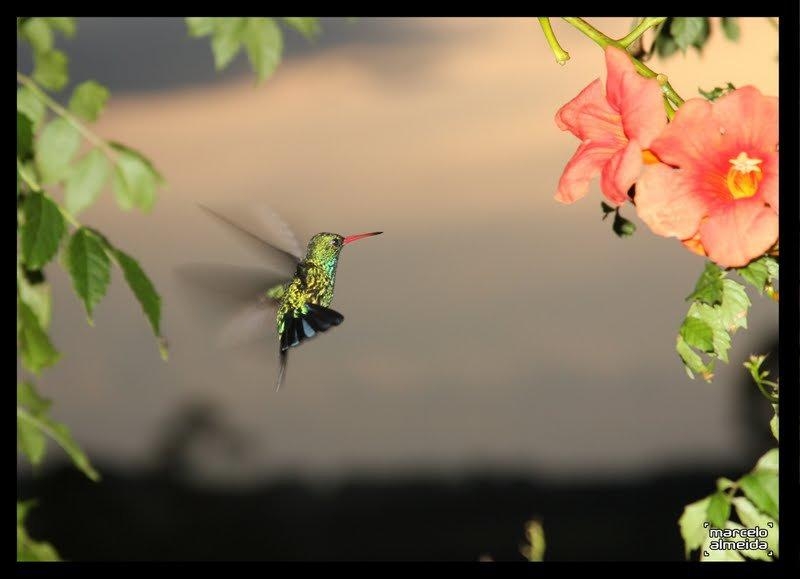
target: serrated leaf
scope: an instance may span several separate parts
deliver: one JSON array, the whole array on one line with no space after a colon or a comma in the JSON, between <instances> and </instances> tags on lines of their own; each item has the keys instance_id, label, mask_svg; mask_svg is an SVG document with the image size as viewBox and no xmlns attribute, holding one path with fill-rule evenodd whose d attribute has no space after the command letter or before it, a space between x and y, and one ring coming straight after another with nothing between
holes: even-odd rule
<instances>
[{"instance_id":1,"label":"serrated leaf","mask_svg":"<svg viewBox=\"0 0 800 579\"><path fill-rule=\"evenodd\" d=\"M718 491L710 496L710 500L706 511L707 521L717 528L723 528L729 517L731 505L730 500L725 493Z\"/></svg>"},{"instance_id":2,"label":"serrated leaf","mask_svg":"<svg viewBox=\"0 0 800 579\"><path fill-rule=\"evenodd\" d=\"M680 336L684 339L687 344L705 352L714 352L714 344L713 340L714 336L712 327L704 320L694 317L687 317L684 321L680 329Z\"/></svg>"},{"instance_id":3,"label":"serrated leaf","mask_svg":"<svg viewBox=\"0 0 800 579\"><path fill-rule=\"evenodd\" d=\"M727 330L732 332L739 328L747 328L747 313L751 303L746 293L744 286L731 279L725 279L723 282L723 300L719 307L720 321Z\"/></svg>"},{"instance_id":4,"label":"serrated leaf","mask_svg":"<svg viewBox=\"0 0 800 579\"><path fill-rule=\"evenodd\" d=\"M685 556L688 560L690 553L702 545L704 541L708 536L707 530L702 526L706 521L708 507L711 497L705 497L705 498L690 504L685 507L678 523L685 546Z\"/></svg>"},{"instance_id":5,"label":"serrated leaf","mask_svg":"<svg viewBox=\"0 0 800 579\"><path fill-rule=\"evenodd\" d=\"M136 207L146 212L151 210L155 202L156 187L161 181L160 175L155 171L149 161L131 149L115 147L119 153L113 175L113 191L120 207L126 210Z\"/></svg>"},{"instance_id":6,"label":"serrated leaf","mask_svg":"<svg viewBox=\"0 0 800 579\"><path fill-rule=\"evenodd\" d=\"M48 22L52 29L60 31L65 37L70 38L75 35L76 29L75 19L72 17L47 17L44 19Z\"/></svg>"},{"instance_id":7,"label":"serrated leaf","mask_svg":"<svg viewBox=\"0 0 800 579\"><path fill-rule=\"evenodd\" d=\"M64 220L57 205L43 193L33 192L26 196L23 207L24 222L21 227L22 257L28 269L39 269L49 262L56 253L65 230Z\"/></svg>"},{"instance_id":8,"label":"serrated leaf","mask_svg":"<svg viewBox=\"0 0 800 579\"><path fill-rule=\"evenodd\" d=\"M20 160L24 161L31 157L33 153L33 124L32 120L18 110L17 115L17 156Z\"/></svg>"},{"instance_id":9,"label":"serrated leaf","mask_svg":"<svg viewBox=\"0 0 800 579\"><path fill-rule=\"evenodd\" d=\"M215 66L216 70L222 70L230 63L239 51L241 47L242 41L241 35L246 19L239 17L218 17L216 23L211 42L212 52L214 56Z\"/></svg>"},{"instance_id":10,"label":"serrated leaf","mask_svg":"<svg viewBox=\"0 0 800 579\"><path fill-rule=\"evenodd\" d=\"M95 81L89 80L78 85L74 90L69 103L69 109L78 116L88 121L95 122L100 115L110 95L109 90Z\"/></svg>"},{"instance_id":11,"label":"serrated leaf","mask_svg":"<svg viewBox=\"0 0 800 579\"><path fill-rule=\"evenodd\" d=\"M263 81L272 74L280 62L283 44L282 35L280 29L272 18L255 17L247 19L242 35L250 62L256 74L259 81Z\"/></svg>"},{"instance_id":12,"label":"serrated leaf","mask_svg":"<svg viewBox=\"0 0 800 579\"><path fill-rule=\"evenodd\" d=\"M670 33L678 48L685 52L691 46L701 46L708 35L708 17L676 17L672 19L670 27Z\"/></svg>"},{"instance_id":13,"label":"serrated leaf","mask_svg":"<svg viewBox=\"0 0 800 579\"><path fill-rule=\"evenodd\" d=\"M130 288L139 302L145 315L148 320L155 335L158 339L162 357L166 358L166 350L160 330L161 299L150 280L136 261L122 251L115 249L114 253L117 262L123 271L126 280Z\"/></svg>"},{"instance_id":14,"label":"serrated leaf","mask_svg":"<svg viewBox=\"0 0 800 579\"><path fill-rule=\"evenodd\" d=\"M53 34L49 24L44 18L33 17L26 21L20 28L22 35L28 42L36 53L48 52L52 50L53 46Z\"/></svg>"},{"instance_id":15,"label":"serrated leaf","mask_svg":"<svg viewBox=\"0 0 800 579\"><path fill-rule=\"evenodd\" d=\"M738 517L744 526L748 528L758 528L767 530L767 537L762 539L768 543L770 549L774 552L775 556L779 556L779 526L777 521L760 511L745 497L735 497L732 502ZM759 558L757 554L751 554L747 551L746 554L752 558ZM765 560L771 559L766 552L762 551L763 555L767 557Z\"/></svg>"},{"instance_id":16,"label":"serrated leaf","mask_svg":"<svg viewBox=\"0 0 800 579\"><path fill-rule=\"evenodd\" d=\"M33 465L40 464L44 456L46 448L46 437L39 429L32 426L27 422L17 419L18 450L25 454ZM40 396L31 383L24 382L17 385L17 405L27 408L32 414L36 415L46 412L50 406L50 401Z\"/></svg>"},{"instance_id":17,"label":"serrated leaf","mask_svg":"<svg viewBox=\"0 0 800 579\"><path fill-rule=\"evenodd\" d=\"M740 487L744 493L753 503L759 509L774 518L778 518L778 493L779 483L777 473L762 471L755 471L739 479Z\"/></svg>"},{"instance_id":18,"label":"serrated leaf","mask_svg":"<svg viewBox=\"0 0 800 579\"><path fill-rule=\"evenodd\" d=\"M69 429L63 424L55 421L44 415L35 416L27 410L18 406L17 411L17 415L18 419L28 423L39 430L59 444L72 460L75 466L80 470L89 478L94 481L100 480L100 475L92 466L85 454L75 441L72 436Z\"/></svg>"},{"instance_id":19,"label":"serrated leaf","mask_svg":"<svg viewBox=\"0 0 800 579\"><path fill-rule=\"evenodd\" d=\"M45 332L41 327L35 314L27 304L18 299L17 303L19 328L18 329L18 342L23 366L30 371L37 374L43 369L51 366L57 362L60 356L53 346Z\"/></svg>"},{"instance_id":20,"label":"serrated leaf","mask_svg":"<svg viewBox=\"0 0 800 579\"><path fill-rule=\"evenodd\" d=\"M723 282L724 273L722 269L711 261L707 262L703 271L697 281L693 292L686 299L686 301L698 301L712 306L722 302L723 294Z\"/></svg>"},{"instance_id":21,"label":"serrated leaf","mask_svg":"<svg viewBox=\"0 0 800 579\"><path fill-rule=\"evenodd\" d=\"M740 36L740 30L737 17L721 17L721 27L725 35L729 40L733 41L737 41Z\"/></svg>"},{"instance_id":22,"label":"serrated leaf","mask_svg":"<svg viewBox=\"0 0 800 579\"><path fill-rule=\"evenodd\" d=\"M57 182L65 177L69 170L70 162L79 149L81 142L81 137L77 129L64 118L56 118L45 125L38 139L35 156L37 168L41 177L41 182L45 184Z\"/></svg>"},{"instance_id":23,"label":"serrated leaf","mask_svg":"<svg viewBox=\"0 0 800 579\"><path fill-rule=\"evenodd\" d=\"M98 148L91 150L73 166L65 186L65 204L68 211L75 215L92 205L100 193L108 177L109 171L109 163L107 157Z\"/></svg>"},{"instance_id":24,"label":"serrated leaf","mask_svg":"<svg viewBox=\"0 0 800 579\"><path fill-rule=\"evenodd\" d=\"M46 112L46 106L27 86L20 86L17 90L17 110L29 118L33 123L34 132L44 119Z\"/></svg>"},{"instance_id":25,"label":"serrated leaf","mask_svg":"<svg viewBox=\"0 0 800 579\"><path fill-rule=\"evenodd\" d=\"M751 262L746 266L736 270L743 279L752 285L758 290L759 294L763 294L768 283L777 276L778 268L778 263L773 257L765 256Z\"/></svg>"},{"instance_id":26,"label":"serrated leaf","mask_svg":"<svg viewBox=\"0 0 800 579\"><path fill-rule=\"evenodd\" d=\"M185 19L187 26L189 35L193 37L202 37L213 33L216 25L216 18L212 17L186 17Z\"/></svg>"},{"instance_id":27,"label":"serrated leaf","mask_svg":"<svg viewBox=\"0 0 800 579\"><path fill-rule=\"evenodd\" d=\"M728 363L728 358L727 353L731 346L731 338L721 319L720 310L719 306L712 307L702 303L695 302L691 305L687 315L687 319L694 318L701 320L711 328L712 332L712 349L709 353Z\"/></svg>"},{"instance_id":28,"label":"serrated leaf","mask_svg":"<svg viewBox=\"0 0 800 579\"><path fill-rule=\"evenodd\" d=\"M34 52L34 66L33 79L39 84L45 88L54 91L59 91L65 86L68 81L68 59L65 53L58 50L51 50L47 52Z\"/></svg>"},{"instance_id":29,"label":"serrated leaf","mask_svg":"<svg viewBox=\"0 0 800 579\"><path fill-rule=\"evenodd\" d=\"M779 469L779 450L777 447L766 452L758 461L753 471L762 471L777 474Z\"/></svg>"},{"instance_id":30,"label":"serrated leaf","mask_svg":"<svg viewBox=\"0 0 800 579\"><path fill-rule=\"evenodd\" d=\"M686 371L690 378L694 378L694 374L700 374L706 381L710 381L713 376L713 367L705 364L702 359L686 342L679 334L676 341L676 350L684 364Z\"/></svg>"},{"instance_id":31,"label":"serrated leaf","mask_svg":"<svg viewBox=\"0 0 800 579\"><path fill-rule=\"evenodd\" d=\"M91 323L94 307L100 302L105 295L110 281L110 261L106 252L107 248L106 244L89 229L82 227L73 234L68 246L68 267L76 294L84 303L90 323Z\"/></svg>"},{"instance_id":32,"label":"serrated leaf","mask_svg":"<svg viewBox=\"0 0 800 579\"><path fill-rule=\"evenodd\" d=\"M283 19L286 24L304 36L308 40L314 40L320 32L320 27L318 18L312 17L284 17Z\"/></svg>"}]
</instances>

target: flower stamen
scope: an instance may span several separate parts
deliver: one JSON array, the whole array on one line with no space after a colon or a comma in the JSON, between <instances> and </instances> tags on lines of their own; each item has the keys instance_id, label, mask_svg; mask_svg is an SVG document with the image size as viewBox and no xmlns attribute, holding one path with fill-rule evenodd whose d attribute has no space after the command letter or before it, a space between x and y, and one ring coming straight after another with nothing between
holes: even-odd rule
<instances>
[{"instance_id":1,"label":"flower stamen","mask_svg":"<svg viewBox=\"0 0 800 579\"><path fill-rule=\"evenodd\" d=\"M758 165L764 162L760 159L749 157L746 152L742 151L735 159L728 159L731 165L726 178L727 187L733 199L749 198L753 196L757 191L759 183L763 177L761 169Z\"/></svg>"}]
</instances>

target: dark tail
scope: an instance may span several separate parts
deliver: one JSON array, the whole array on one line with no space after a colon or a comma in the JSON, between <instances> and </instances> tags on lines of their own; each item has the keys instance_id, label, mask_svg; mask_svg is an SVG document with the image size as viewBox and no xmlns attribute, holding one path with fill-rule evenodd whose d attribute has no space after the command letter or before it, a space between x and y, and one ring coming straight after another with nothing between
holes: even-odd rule
<instances>
[{"instance_id":1,"label":"dark tail","mask_svg":"<svg viewBox=\"0 0 800 579\"><path fill-rule=\"evenodd\" d=\"M343 321L343 316L334 310L317 304L308 304L308 311L300 317L295 317L289 313L284 319L284 331L281 335L279 357L279 372L276 387L276 391L281 387L285 376L288 354L288 350L315 336L319 333L325 332L332 327L340 325Z\"/></svg>"}]
</instances>

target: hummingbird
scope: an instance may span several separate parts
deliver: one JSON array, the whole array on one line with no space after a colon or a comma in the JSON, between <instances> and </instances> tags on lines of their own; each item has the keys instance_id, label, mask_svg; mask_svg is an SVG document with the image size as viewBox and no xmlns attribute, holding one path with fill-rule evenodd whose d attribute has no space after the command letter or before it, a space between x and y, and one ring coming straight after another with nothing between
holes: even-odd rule
<instances>
[{"instance_id":1,"label":"hummingbird","mask_svg":"<svg viewBox=\"0 0 800 579\"><path fill-rule=\"evenodd\" d=\"M275 306L275 324L278 346L279 367L275 390L279 390L285 379L289 350L343 322L343 315L330 307L333 300L338 263L343 247L355 241L382 234L378 231L345 236L336 233L320 232L310 238L304 256L299 253L295 237L284 223L279 221L284 234L291 236L295 250L287 251L266 240L252 231L204 205L199 205L202 209L247 238L258 243L261 248L267 248L281 259L283 268L287 273L293 269L293 273L269 279L263 278L261 289L252 298L258 307ZM229 276L231 270L223 271L218 267L212 272L207 265L202 267L207 280L209 274L218 282L220 276ZM270 210L270 216L273 223L280 218ZM184 274L188 273L197 280L196 272L184 269Z\"/></svg>"}]
</instances>

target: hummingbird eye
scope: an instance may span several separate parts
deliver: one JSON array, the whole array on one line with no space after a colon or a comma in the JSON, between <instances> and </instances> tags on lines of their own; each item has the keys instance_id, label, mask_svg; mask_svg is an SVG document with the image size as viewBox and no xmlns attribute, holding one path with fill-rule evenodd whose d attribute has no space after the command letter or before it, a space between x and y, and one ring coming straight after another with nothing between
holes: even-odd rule
<instances>
[{"instance_id":1,"label":"hummingbird eye","mask_svg":"<svg viewBox=\"0 0 800 579\"><path fill-rule=\"evenodd\" d=\"M332 246L337 246L341 244L341 240L338 238L332 238L331 243Z\"/></svg>"}]
</instances>

